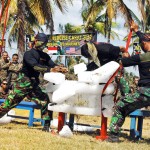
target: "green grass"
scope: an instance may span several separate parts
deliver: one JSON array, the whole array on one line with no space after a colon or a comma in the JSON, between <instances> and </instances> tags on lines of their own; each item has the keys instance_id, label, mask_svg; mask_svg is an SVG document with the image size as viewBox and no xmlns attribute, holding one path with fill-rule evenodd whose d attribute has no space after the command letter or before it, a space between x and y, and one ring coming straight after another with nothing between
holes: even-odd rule
<instances>
[{"instance_id":1,"label":"green grass","mask_svg":"<svg viewBox=\"0 0 150 150\"><path fill-rule=\"evenodd\" d=\"M143 134L144 140L138 141L133 141L129 136L129 132L122 132L121 137L121 143L109 143L100 141L95 139L96 133L95 131L91 134L75 132L74 133L72 138L63 138L58 135L54 135L50 133L46 133L41 131L42 127L40 123L36 123L34 127L28 128L28 121L26 120L15 119L14 121L8 124L0 125L0 134L1 132L0 141L0 150L100 150L134 150L146 150L150 149L149 145L150 143L150 131L149 127L150 127L149 119L147 117L145 120L144 118ZM80 116L76 117L76 122L80 123L84 123L96 125L100 125L100 117L81 116L79 117ZM131 119L127 118L123 127L125 129L129 129L130 124L130 120ZM17 115L21 114L26 116L29 112L24 110L20 110L16 110ZM36 111L36 117L40 117L39 111ZM55 114L55 117L57 117L57 114Z\"/></svg>"}]
</instances>

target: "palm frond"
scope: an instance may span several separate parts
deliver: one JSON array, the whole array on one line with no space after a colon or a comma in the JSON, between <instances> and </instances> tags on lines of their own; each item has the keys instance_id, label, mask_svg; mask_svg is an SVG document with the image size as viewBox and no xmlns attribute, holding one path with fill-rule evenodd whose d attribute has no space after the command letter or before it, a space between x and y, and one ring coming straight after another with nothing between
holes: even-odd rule
<instances>
[{"instance_id":1,"label":"palm frond","mask_svg":"<svg viewBox=\"0 0 150 150\"><path fill-rule=\"evenodd\" d=\"M134 21L140 26L142 25L142 24L138 17L134 14L132 10L129 10Z\"/></svg>"},{"instance_id":2,"label":"palm frond","mask_svg":"<svg viewBox=\"0 0 150 150\"><path fill-rule=\"evenodd\" d=\"M145 24L146 19L146 15L144 5L145 7L145 0L138 0L138 3L139 9L141 12L142 17Z\"/></svg>"},{"instance_id":3,"label":"palm frond","mask_svg":"<svg viewBox=\"0 0 150 150\"><path fill-rule=\"evenodd\" d=\"M67 5L66 0L63 1L59 0L53 0L55 4L63 14L65 11L63 10L67 10Z\"/></svg>"},{"instance_id":4,"label":"palm frond","mask_svg":"<svg viewBox=\"0 0 150 150\"><path fill-rule=\"evenodd\" d=\"M53 30L54 30L54 26L52 13L51 2L48 0L32 0L30 4L31 10L33 14L34 15L35 15L39 23L42 25L46 24L47 29L49 29L51 34L52 34Z\"/></svg>"},{"instance_id":5,"label":"palm frond","mask_svg":"<svg viewBox=\"0 0 150 150\"><path fill-rule=\"evenodd\" d=\"M105 16L106 14L105 13L97 17L95 21L98 22L103 22L104 24L105 20Z\"/></svg>"},{"instance_id":6,"label":"palm frond","mask_svg":"<svg viewBox=\"0 0 150 150\"><path fill-rule=\"evenodd\" d=\"M113 39L118 39L119 41L119 36L115 31L111 30L110 39L115 40Z\"/></svg>"},{"instance_id":7,"label":"palm frond","mask_svg":"<svg viewBox=\"0 0 150 150\"><path fill-rule=\"evenodd\" d=\"M104 35L105 31L104 33L105 24L101 22L96 22L94 25L94 27L98 32L99 33L103 35Z\"/></svg>"},{"instance_id":8,"label":"palm frond","mask_svg":"<svg viewBox=\"0 0 150 150\"><path fill-rule=\"evenodd\" d=\"M123 1L124 0L116 0L118 1L113 3L114 7L115 8L116 8L117 13L118 11L121 12L121 13L125 18L126 23L129 25L130 25L130 23L132 20L132 16L130 12L132 11L127 7Z\"/></svg>"},{"instance_id":9,"label":"palm frond","mask_svg":"<svg viewBox=\"0 0 150 150\"><path fill-rule=\"evenodd\" d=\"M30 25L40 30L42 30L42 29L39 24L37 19L32 12L29 5L27 1L24 1L25 6L25 10L24 14L26 21L30 24L32 24Z\"/></svg>"},{"instance_id":10,"label":"palm frond","mask_svg":"<svg viewBox=\"0 0 150 150\"><path fill-rule=\"evenodd\" d=\"M89 5L90 5L90 0L82 0L82 6Z\"/></svg>"},{"instance_id":11,"label":"palm frond","mask_svg":"<svg viewBox=\"0 0 150 150\"><path fill-rule=\"evenodd\" d=\"M85 28L89 27L87 26L94 23L97 16L103 8L103 7L105 3L102 1L96 1L91 7L89 10L86 23L85 24Z\"/></svg>"},{"instance_id":12,"label":"palm frond","mask_svg":"<svg viewBox=\"0 0 150 150\"><path fill-rule=\"evenodd\" d=\"M9 45L11 46L11 42L13 42L17 41L18 37L17 31L19 27L20 24L18 23L20 23L19 20L17 20L12 27L9 33L8 40Z\"/></svg>"},{"instance_id":13,"label":"palm frond","mask_svg":"<svg viewBox=\"0 0 150 150\"><path fill-rule=\"evenodd\" d=\"M134 39L138 37L135 32L134 34L133 32L132 37L132 39ZM128 37L128 35L124 37L123 40L123 41L127 41Z\"/></svg>"},{"instance_id":14,"label":"palm frond","mask_svg":"<svg viewBox=\"0 0 150 150\"><path fill-rule=\"evenodd\" d=\"M107 11L108 17L111 21L112 19L113 18L115 13L114 14L113 4L113 0L108 0L107 3Z\"/></svg>"}]
</instances>

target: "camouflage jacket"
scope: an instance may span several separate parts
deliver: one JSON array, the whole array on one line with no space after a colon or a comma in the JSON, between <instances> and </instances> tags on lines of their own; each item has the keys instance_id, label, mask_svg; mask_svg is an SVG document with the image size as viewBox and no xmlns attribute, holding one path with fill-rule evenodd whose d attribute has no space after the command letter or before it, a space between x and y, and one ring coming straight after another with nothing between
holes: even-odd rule
<instances>
[{"instance_id":1,"label":"camouflage jacket","mask_svg":"<svg viewBox=\"0 0 150 150\"><path fill-rule=\"evenodd\" d=\"M9 60L6 62L2 59L0 59L0 79L3 80L7 78L9 65L10 65Z\"/></svg>"},{"instance_id":2,"label":"camouflage jacket","mask_svg":"<svg viewBox=\"0 0 150 150\"><path fill-rule=\"evenodd\" d=\"M13 63L9 66L8 73L9 71L9 76L11 72L11 80L10 78L11 82L17 81L16 80L18 76L18 72L19 73L22 67L22 64L18 63L17 64Z\"/></svg>"}]
</instances>

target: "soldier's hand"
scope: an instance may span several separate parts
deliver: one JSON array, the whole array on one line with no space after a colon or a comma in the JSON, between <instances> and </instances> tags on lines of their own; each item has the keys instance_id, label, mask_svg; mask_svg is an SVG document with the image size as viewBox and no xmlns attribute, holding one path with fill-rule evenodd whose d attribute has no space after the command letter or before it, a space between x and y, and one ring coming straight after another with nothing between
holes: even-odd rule
<instances>
[{"instance_id":1,"label":"soldier's hand","mask_svg":"<svg viewBox=\"0 0 150 150\"><path fill-rule=\"evenodd\" d=\"M60 67L60 72L65 73L69 72L67 71L69 70L65 67Z\"/></svg>"},{"instance_id":2,"label":"soldier's hand","mask_svg":"<svg viewBox=\"0 0 150 150\"><path fill-rule=\"evenodd\" d=\"M131 27L130 27L132 31L137 32L138 30L138 26L133 20L130 24Z\"/></svg>"},{"instance_id":3,"label":"soldier's hand","mask_svg":"<svg viewBox=\"0 0 150 150\"><path fill-rule=\"evenodd\" d=\"M120 46L120 50L122 53L126 51L126 48L124 46Z\"/></svg>"},{"instance_id":4,"label":"soldier's hand","mask_svg":"<svg viewBox=\"0 0 150 150\"><path fill-rule=\"evenodd\" d=\"M130 57L130 54L128 52L124 52L123 54L122 52L122 56L123 58L126 57L126 58Z\"/></svg>"},{"instance_id":5,"label":"soldier's hand","mask_svg":"<svg viewBox=\"0 0 150 150\"><path fill-rule=\"evenodd\" d=\"M12 65L12 62L9 62L8 64L9 66Z\"/></svg>"},{"instance_id":6,"label":"soldier's hand","mask_svg":"<svg viewBox=\"0 0 150 150\"><path fill-rule=\"evenodd\" d=\"M56 66L55 67L50 69L50 72L60 72L64 73L68 72L68 69L66 67Z\"/></svg>"},{"instance_id":7,"label":"soldier's hand","mask_svg":"<svg viewBox=\"0 0 150 150\"><path fill-rule=\"evenodd\" d=\"M55 67L50 69L50 72L59 72L60 68L59 70L59 66L55 66Z\"/></svg>"}]
</instances>

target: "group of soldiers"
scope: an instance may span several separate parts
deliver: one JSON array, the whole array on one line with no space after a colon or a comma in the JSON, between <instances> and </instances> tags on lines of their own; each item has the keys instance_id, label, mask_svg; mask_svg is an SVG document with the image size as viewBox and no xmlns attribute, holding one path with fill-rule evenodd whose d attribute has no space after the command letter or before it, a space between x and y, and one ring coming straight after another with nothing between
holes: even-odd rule
<instances>
[{"instance_id":1,"label":"group of soldiers","mask_svg":"<svg viewBox=\"0 0 150 150\"><path fill-rule=\"evenodd\" d=\"M126 67L133 66L137 65L139 69L139 73L140 77L134 93L130 93L128 84L126 82L122 81L123 92L121 98L115 104L109 128L110 134L107 140L109 142L119 142L119 136L121 129L126 117L132 112L137 109L145 107L150 106L150 34L142 32L138 30L138 25L133 21L129 24L131 24L131 30L136 33L139 38L139 42L143 51L143 54L138 54L131 56L129 54L123 46L115 46L111 44L107 43L98 43L88 42L84 44L81 48L81 55L89 59L91 61L87 66L87 71L92 71L109 62L114 61L118 62L121 66ZM49 98L47 94L43 91L39 85L39 77L40 73L51 72L58 72L67 73L69 69L53 62L48 54L44 53L43 50L45 48L48 41L48 37L43 33L38 33L35 37L31 50L25 52L23 58L23 66L18 63L18 55L14 54L11 62L10 62L7 51L2 53L2 57L0 61L0 77L1 83L6 83L10 85L13 85L12 90L6 98L4 103L0 105L0 117L4 116L8 111L18 105L24 98L28 96L33 101L41 106L41 113L42 117L45 121L44 126L42 130L48 132L50 131L50 123L53 118L53 112L49 111L48 108ZM42 64L40 60L44 60ZM16 78L17 76L17 80L15 83Z\"/></svg>"},{"instance_id":2,"label":"group of soldiers","mask_svg":"<svg viewBox=\"0 0 150 150\"><path fill-rule=\"evenodd\" d=\"M18 54L14 54L12 55L12 59L11 61L7 51L3 51L5 52L2 52L0 62L0 85L1 83L0 90L0 98L6 98L8 94L9 90L11 90L12 87L14 82L16 81L18 74L22 67L22 64L18 62Z\"/></svg>"}]
</instances>

